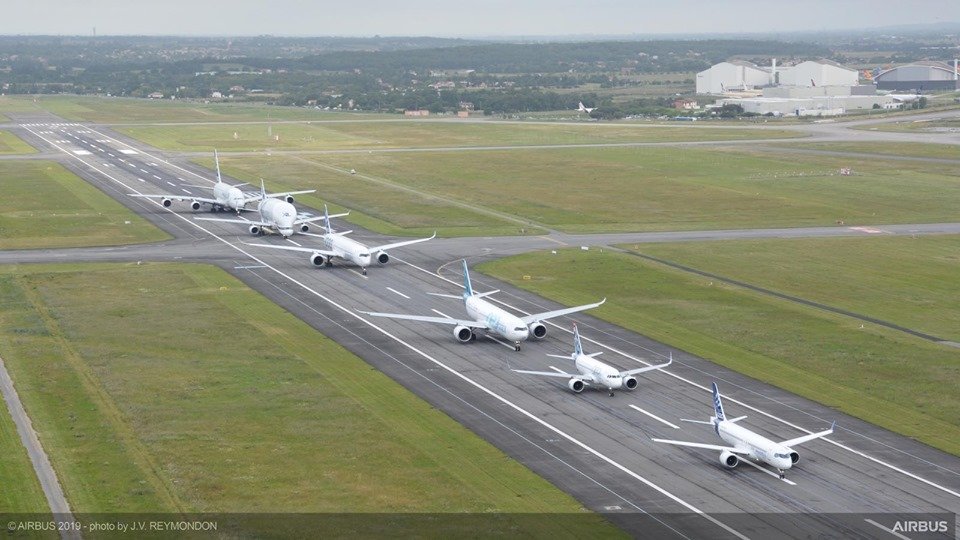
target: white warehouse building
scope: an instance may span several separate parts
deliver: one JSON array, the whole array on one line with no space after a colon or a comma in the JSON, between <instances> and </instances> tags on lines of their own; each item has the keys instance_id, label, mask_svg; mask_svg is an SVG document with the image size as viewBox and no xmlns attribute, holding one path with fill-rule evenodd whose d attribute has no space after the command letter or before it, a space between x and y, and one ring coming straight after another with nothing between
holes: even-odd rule
<instances>
[{"instance_id":1,"label":"white warehouse building","mask_svg":"<svg viewBox=\"0 0 960 540\"><path fill-rule=\"evenodd\" d=\"M857 70L847 68L835 62L824 59L805 61L792 66L777 66L775 58L769 66L761 67L749 62L740 60L722 62L698 73L696 77L696 94L721 94L733 91L741 91L774 86L797 87L854 86L859 85L859 74Z\"/></svg>"},{"instance_id":2,"label":"white warehouse building","mask_svg":"<svg viewBox=\"0 0 960 540\"><path fill-rule=\"evenodd\" d=\"M778 83L782 86L818 87L823 86L855 86L859 84L859 73L855 70L843 66L830 60L822 59L813 61L805 61L793 66L784 66L779 68L776 77Z\"/></svg>"},{"instance_id":3,"label":"white warehouse building","mask_svg":"<svg viewBox=\"0 0 960 540\"><path fill-rule=\"evenodd\" d=\"M768 69L759 67L752 63L740 60L717 63L706 70L697 73L696 80L696 94L720 94L733 90L741 90L770 84L770 73Z\"/></svg>"}]
</instances>

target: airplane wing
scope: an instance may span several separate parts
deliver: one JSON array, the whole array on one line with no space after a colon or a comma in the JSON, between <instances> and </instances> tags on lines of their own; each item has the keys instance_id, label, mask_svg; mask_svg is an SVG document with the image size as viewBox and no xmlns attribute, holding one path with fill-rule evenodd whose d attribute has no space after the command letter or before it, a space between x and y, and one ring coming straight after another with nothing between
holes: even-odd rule
<instances>
[{"instance_id":1,"label":"airplane wing","mask_svg":"<svg viewBox=\"0 0 960 540\"><path fill-rule=\"evenodd\" d=\"M789 447L795 446L833 433L836 421L834 421L830 429L824 431L803 436L781 442L782 445Z\"/></svg>"},{"instance_id":2,"label":"airplane wing","mask_svg":"<svg viewBox=\"0 0 960 540\"><path fill-rule=\"evenodd\" d=\"M728 451L733 453L746 455L750 452L733 447L717 445L682 441L659 439L654 438L653 441L656 442L671 444L675 445L722 451Z\"/></svg>"},{"instance_id":3,"label":"airplane wing","mask_svg":"<svg viewBox=\"0 0 960 540\"><path fill-rule=\"evenodd\" d=\"M473 328L489 328L486 323L473 320L467 320L455 319L447 317L422 316L416 315L370 312L357 310L360 312L370 316L391 318L405 320L409 320L442 324L458 325Z\"/></svg>"},{"instance_id":4,"label":"airplane wing","mask_svg":"<svg viewBox=\"0 0 960 540\"><path fill-rule=\"evenodd\" d=\"M512 371L519 373L554 377L571 379L569 378L577 379L581 380L586 383L589 382L582 374L572 374L560 372L548 372L538 371L520 370L512 369Z\"/></svg>"},{"instance_id":5,"label":"airplane wing","mask_svg":"<svg viewBox=\"0 0 960 540\"><path fill-rule=\"evenodd\" d=\"M629 370L621 372L621 376L634 375L654 370L664 369L672 363L672 356L666 363Z\"/></svg>"},{"instance_id":6,"label":"airplane wing","mask_svg":"<svg viewBox=\"0 0 960 540\"><path fill-rule=\"evenodd\" d=\"M273 224L261 221L257 221L241 219L217 218L205 218L199 217L194 219L196 220L220 222L237 223L249 225L256 225L262 227L273 227Z\"/></svg>"},{"instance_id":7,"label":"airplane wing","mask_svg":"<svg viewBox=\"0 0 960 540\"><path fill-rule=\"evenodd\" d=\"M331 218L338 217L342 217L350 214L347 211L346 213L336 214L328 216L318 216L307 218L298 219L293 224L298 225L306 223L310 223L327 219L327 217Z\"/></svg>"},{"instance_id":8,"label":"airplane wing","mask_svg":"<svg viewBox=\"0 0 960 540\"><path fill-rule=\"evenodd\" d=\"M343 258L342 252L330 251L322 249L304 247L277 245L258 243L254 243L240 242L246 245L261 247L303 252L310 253L318 253L328 257L334 257Z\"/></svg>"},{"instance_id":9,"label":"airplane wing","mask_svg":"<svg viewBox=\"0 0 960 540\"><path fill-rule=\"evenodd\" d=\"M583 311L597 307L603 304L607 300L605 298L597 303L589 304L576 307L562 309L538 314L534 314L520 318L524 323L529 325L534 322L545 320L578 312Z\"/></svg>"},{"instance_id":10,"label":"airplane wing","mask_svg":"<svg viewBox=\"0 0 960 540\"><path fill-rule=\"evenodd\" d=\"M431 236L432 237L419 239L403 241L369 248L370 252L381 251L385 251L389 249L396 248L427 241L432 239L436 237L436 232Z\"/></svg>"},{"instance_id":11,"label":"airplane wing","mask_svg":"<svg viewBox=\"0 0 960 540\"><path fill-rule=\"evenodd\" d=\"M216 199L201 197L179 195L161 194L127 194L132 197L143 198L155 198L168 199L180 201L196 201L209 204L219 204Z\"/></svg>"}]
</instances>

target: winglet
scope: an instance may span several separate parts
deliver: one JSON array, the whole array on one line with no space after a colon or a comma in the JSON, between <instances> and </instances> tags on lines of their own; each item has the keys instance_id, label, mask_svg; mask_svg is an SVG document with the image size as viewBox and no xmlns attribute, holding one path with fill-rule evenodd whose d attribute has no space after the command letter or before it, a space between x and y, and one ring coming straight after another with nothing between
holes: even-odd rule
<instances>
[{"instance_id":1,"label":"winglet","mask_svg":"<svg viewBox=\"0 0 960 540\"><path fill-rule=\"evenodd\" d=\"M215 148L214 153L215 151L215 161L217 177L217 181L218 183L222 183L222 181L219 161L218 156L218 152Z\"/></svg>"},{"instance_id":2,"label":"winglet","mask_svg":"<svg viewBox=\"0 0 960 540\"><path fill-rule=\"evenodd\" d=\"M718 422L726 420L724 413L721 399L717 384L713 381L712 386L713 397L714 403L715 415Z\"/></svg>"},{"instance_id":3,"label":"winglet","mask_svg":"<svg viewBox=\"0 0 960 540\"><path fill-rule=\"evenodd\" d=\"M472 288L468 269L467 264L465 259L462 259L462 263L464 283L464 287L465 289L463 294L464 298L472 296L474 295Z\"/></svg>"},{"instance_id":4,"label":"winglet","mask_svg":"<svg viewBox=\"0 0 960 540\"><path fill-rule=\"evenodd\" d=\"M834 432L835 427L836 423L836 420L834 420L831 425L830 431L831 433Z\"/></svg>"},{"instance_id":5,"label":"winglet","mask_svg":"<svg viewBox=\"0 0 960 540\"><path fill-rule=\"evenodd\" d=\"M582 346L580 337L577 325L575 324L573 325L574 343L574 357L575 359L583 354Z\"/></svg>"}]
</instances>

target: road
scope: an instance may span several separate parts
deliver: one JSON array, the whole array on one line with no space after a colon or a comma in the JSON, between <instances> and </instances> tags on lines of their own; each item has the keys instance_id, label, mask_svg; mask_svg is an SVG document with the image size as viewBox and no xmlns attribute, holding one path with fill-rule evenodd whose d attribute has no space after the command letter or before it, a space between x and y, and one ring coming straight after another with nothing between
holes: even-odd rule
<instances>
[{"instance_id":1,"label":"road","mask_svg":"<svg viewBox=\"0 0 960 540\"><path fill-rule=\"evenodd\" d=\"M243 226L195 221L185 204L166 209L148 200L128 197L124 193L194 190L188 185L211 181L212 173L194 164L170 162L162 153L100 127L71 125L52 117L14 117L23 126L14 131L43 152L60 151L73 171L177 238L153 249L140 246L36 252L37 257L81 262L85 260L174 260L207 262L224 268L579 500L631 532L681 538L894 537L877 526L891 527L901 514L960 513L960 459L726 369L585 314L553 321L545 341L527 343L519 354L508 345L486 337L465 346L455 341L449 328L408 321L367 320L357 310L464 315L457 302L424 294L428 292L459 293L457 259L467 255L470 262L541 247L686 239L875 233L844 228L658 233L652 235L606 235L463 239L426 242L391 254L393 261L362 276L355 268L339 265L325 269L313 268L303 254L248 248ZM744 465L730 472L719 466L716 453L652 443L651 437L717 442L707 428L676 422L680 418L704 419L710 415L709 384L718 381L731 415L749 415L744 425L772 439L788 439L838 423L836 434L800 447L801 463L782 481L770 472ZM675 361L670 369L643 377L637 390L609 397L603 392L569 393L563 381L518 376L510 368L541 369L563 364L544 355L569 353L571 322L578 321L588 352L605 351L604 360L623 369L663 361L672 351ZM477 290L502 289L492 299L521 314L564 307L478 274L473 283ZM894 234L956 233L960 223L923 226L879 227ZM356 239L378 244L383 237L357 229ZM24 252L0 253L0 263L27 259ZM297 243L313 245L313 238L296 237Z\"/></svg>"}]
</instances>

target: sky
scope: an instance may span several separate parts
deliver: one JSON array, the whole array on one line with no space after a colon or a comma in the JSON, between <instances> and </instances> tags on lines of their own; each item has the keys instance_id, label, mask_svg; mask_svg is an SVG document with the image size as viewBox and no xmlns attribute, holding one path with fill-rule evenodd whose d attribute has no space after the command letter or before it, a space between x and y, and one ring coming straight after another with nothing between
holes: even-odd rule
<instances>
[{"instance_id":1,"label":"sky","mask_svg":"<svg viewBox=\"0 0 960 540\"><path fill-rule=\"evenodd\" d=\"M960 22L960 0L911 0L907 10L901 0L655 0L458 0L356 0L352 1L258 0L5 0L0 19L0 34L92 35L95 29L98 35L222 35L341 36L534 37L538 36L780 32L858 29L905 24Z\"/></svg>"}]
</instances>

